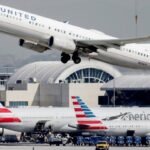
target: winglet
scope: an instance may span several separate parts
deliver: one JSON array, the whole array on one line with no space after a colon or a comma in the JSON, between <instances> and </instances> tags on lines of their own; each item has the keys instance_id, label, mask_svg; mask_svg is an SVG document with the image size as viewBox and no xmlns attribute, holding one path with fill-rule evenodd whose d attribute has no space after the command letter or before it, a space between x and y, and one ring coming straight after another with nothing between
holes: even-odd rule
<instances>
[{"instance_id":1,"label":"winglet","mask_svg":"<svg viewBox=\"0 0 150 150\"><path fill-rule=\"evenodd\" d=\"M71 22L67 21L64 21L65 24L69 24Z\"/></svg>"}]
</instances>

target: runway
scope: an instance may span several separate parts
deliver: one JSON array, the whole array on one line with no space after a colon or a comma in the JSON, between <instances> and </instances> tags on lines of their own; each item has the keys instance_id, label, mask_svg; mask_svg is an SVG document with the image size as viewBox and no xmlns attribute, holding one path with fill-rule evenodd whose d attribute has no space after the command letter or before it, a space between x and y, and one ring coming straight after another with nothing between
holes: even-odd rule
<instances>
[{"instance_id":1,"label":"runway","mask_svg":"<svg viewBox=\"0 0 150 150\"><path fill-rule=\"evenodd\" d=\"M37 145L33 144L35 145L29 144L24 144L22 145L18 144L20 145L16 144L15 145L13 144L14 145L10 144L4 144L6 145L2 144L4 145L0 145L0 149L3 150L42 150L40 149L45 150L95 150L95 147L93 146L50 146L46 144L42 145L44 144L35 144ZM121 150L119 149L124 150L149 150L150 148L150 147L110 147L110 150Z\"/></svg>"}]
</instances>

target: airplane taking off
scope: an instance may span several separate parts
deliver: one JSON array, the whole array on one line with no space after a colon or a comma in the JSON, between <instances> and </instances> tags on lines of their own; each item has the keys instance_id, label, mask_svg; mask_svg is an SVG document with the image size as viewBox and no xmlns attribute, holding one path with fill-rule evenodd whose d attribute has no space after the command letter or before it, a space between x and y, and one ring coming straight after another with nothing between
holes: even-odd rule
<instances>
[{"instance_id":1,"label":"airplane taking off","mask_svg":"<svg viewBox=\"0 0 150 150\"><path fill-rule=\"evenodd\" d=\"M52 107L42 108L38 107L16 108L6 108L2 106L0 108L0 127L2 128L20 132L32 133L36 132L38 126L38 133L40 128L42 132L47 129L55 133L93 133L111 135L139 135L144 136L150 134L150 112L149 108L121 108L123 107L115 108L98 108L90 109L83 101L80 97L76 96L71 97L73 104L73 108L56 108Z\"/></svg>"},{"instance_id":2,"label":"airplane taking off","mask_svg":"<svg viewBox=\"0 0 150 150\"><path fill-rule=\"evenodd\" d=\"M30 49L39 52L43 52L47 50L56 49L61 50L61 61L66 64L71 58L77 64L81 62L80 56L92 57L92 58L112 64L133 68L150 68L150 44L140 44L144 42L150 41L150 37L144 37L124 39L118 39L96 30L90 29L85 29L75 26L69 24L69 22L60 22L50 19L33 14L19 10L5 6L0 5L0 32L2 32L19 38L19 46Z\"/></svg>"}]
</instances>

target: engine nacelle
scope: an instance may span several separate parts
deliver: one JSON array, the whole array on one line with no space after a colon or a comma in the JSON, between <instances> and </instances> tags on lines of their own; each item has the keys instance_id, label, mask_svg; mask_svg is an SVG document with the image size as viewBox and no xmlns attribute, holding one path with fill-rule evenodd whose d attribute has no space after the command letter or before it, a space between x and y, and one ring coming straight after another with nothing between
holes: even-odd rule
<instances>
[{"instance_id":1,"label":"engine nacelle","mask_svg":"<svg viewBox=\"0 0 150 150\"><path fill-rule=\"evenodd\" d=\"M58 125L60 126L56 125L52 125L51 128L51 129L53 132L64 133L62 132L66 133L70 133L77 132L77 129L75 128L70 127L67 125L62 126Z\"/></svg>"},{"instance_id":2,"label":"engine nacelle","mask_svg":"<svg viewBox=\"0 0 150 150\"><path fill-rule=\"evenodd\" d=\"M44 46L40 45L36 43L30 42L32 41L27 41L23 39L20 39L19 41L19 45L22 47L33 50L34 51L41 52L39 53L46 51L48 48Z\"/></svg>"},{"instance_id":3,"label":"engine nacelle","mask_svg":"<svg viewBox=\"0 0 150 150\"><path fill-rule=\"evenodd\" d=\"M52 48L60 50L64 52L72 54L70 53L73 53L76 49L76 45L74 41L73 40L60 38L55 37L51 36L53 37L50 37L49 42L49 47Z\"/></svg>"},{"instance_id":4,"label":"engine nacelle","mask_svg":"<svg viewBox=\"0 0 150 150\"><path fill-rule=\"evenodd\" d=\"M51 128L52 124L52 122L51 121L47 121L46 123L45 121L44 129L48 129Z\"/></svg>"}]
</instances>

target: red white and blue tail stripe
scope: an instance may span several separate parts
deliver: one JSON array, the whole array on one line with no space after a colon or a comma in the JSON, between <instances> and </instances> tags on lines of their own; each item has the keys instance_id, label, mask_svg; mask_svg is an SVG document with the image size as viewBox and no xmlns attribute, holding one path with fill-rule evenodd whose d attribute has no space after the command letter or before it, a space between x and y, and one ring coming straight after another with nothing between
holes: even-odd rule
<instances>
[{"instance_id":1,"label":"red white and blue tail stripe","mask_svg":"<svg viewBox=\"0 0 150 150\"><path fill-rule=\"evenodd\" d=\"M88 130L92 131L90 130L94 131L95 129L95 131L99 130L97 131L103 130L107 130L108 128L104 125L102 121L98 119L97 118L93 112L89 108L82 100L79 96L72 96L72 99L75 113L77 121L77 123L78 127L82 129L83 130Z\"/></svg>"},{"instance_id":2,"label":"red white and blue tail stripe","mask_svg":"<svg viewBox=\"0 0 150 150\"><path fill-rule=\"evenodd\" d=\"M20 119L13 114L11 110L5 107L0 104L0 124L13 123L20 123L21 121L21 119Z\"/></svg>"}]
</instances>

